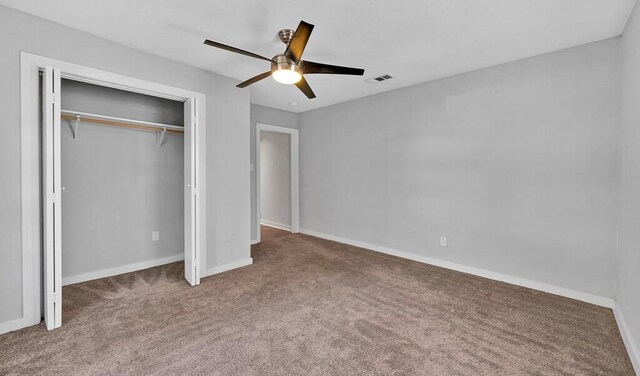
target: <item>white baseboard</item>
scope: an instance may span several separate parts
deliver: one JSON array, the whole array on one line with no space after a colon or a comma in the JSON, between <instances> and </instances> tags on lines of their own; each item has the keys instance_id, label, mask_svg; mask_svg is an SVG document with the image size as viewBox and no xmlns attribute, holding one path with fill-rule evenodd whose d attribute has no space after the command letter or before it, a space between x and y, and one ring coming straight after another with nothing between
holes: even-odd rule
<instances>
[{"instance_id":1,"label":"white baseboard","mask_svg":"<svg viewBox=\"0 0 640 376\"><path fill-rule=\"evenodd\" d=\"M256 239L252 239L251 241L251 245L254 245L260 243L260 241Z\"/></svg>"},{"instance_id":2,"label":"white baseboard","mask_svg":"<svg viewBox=\"0 0 640 376\"><path fill-rule=\"evenodd\" d=\"M263 219L260 221L261 225L262 225L270 227L287 231L291 231L291 226L284 224L279 223L266 220Z\"/></svg>"},{"instance_id":3,"label":"white baseboard","mask_svg":"<svg viewBox=\"0 0 640 376\"><path fill-rule=\"evenodd\" d=\"M175 255L163 258L151 260L133 264L129 264L112 268L104 269L87 273L67 277L63 277L62 282L63 286L112 276L136 271L184 260L184 253L180 253Z\"/></svg>"},{"instance_id":4,"label":"white baseboard","mask_svg":"<svg viewBox=\"0 0 640 376\"><path fill-rule=\"evenodd\" d=\"M334 241L391 255L423 263L482 277L528 288L566 297L608 308L612 308L614 303L612 298L604 297L535 281L506 274L491 271L484 269L468 266L398 250L349 239L305 229L301 229L301 233L316 237Z\"/></svg>"},{"instance_id":5,"label":"white baseboard","mask_svg":"<svg viewBox=\"0 0 640 376\"><path fill-rule=\"evenodd\" d=\"M625 318L622 311L616 301L613 308L614 315L617 323L624 343L628 353L636 374L640 375L640 349L632 335L632 334Z\"/></svg>"},{"instance_id":6,"label":"white baseboard","mask_svg":"<svg viewBox=\"0 0 640 376\"><path fill-rule=\"evenodd\" d=\"M221 273L246 266L250 265L254 262L252 258L248 258L243 260L242 260L222 265L214 267L207 269L207 273L204 277L213 275Z\"/></svg>"},{"instance_id":7,"label":"white baseboard","mask_svg":"<svg viewBox=\"0 0 640 376\"><path fill-rule=\"evenodd\" d=\"M16 319L0 323L0 335L3 334L17 330L18 330L25 327L35 325L25 318L18 318L20 319Z\"/></svg>"}]
</instances>

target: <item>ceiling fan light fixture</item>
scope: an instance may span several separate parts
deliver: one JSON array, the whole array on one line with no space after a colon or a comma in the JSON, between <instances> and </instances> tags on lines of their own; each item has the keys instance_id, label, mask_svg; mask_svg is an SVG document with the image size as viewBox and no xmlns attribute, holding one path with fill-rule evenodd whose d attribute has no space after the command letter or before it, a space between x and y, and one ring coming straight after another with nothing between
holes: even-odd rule
<instances>
[{"instance_id":1,"label":"ceiling fan light fixture","mask_svg":"<svg viewBox=\"0 0 640 376\"><path fill-rule=\"evenodd\" d=\"M273 58L272 63L272 77L278 82L284 84L294 84L298 82L302 79L302 73L298 65L293 62L284 55L278 55Z\"/></svg>"},{"instance_id":2,"label":"ceiling fan light fixture","mask_svg":"<svg viewBox=\"0 0 640 376\"><path fill-rule=\"evenodd\" d=\"M294 84L301 80L302 76L300 73L294 70L283 69L279 69L272 72L273 78L278 82L284 84Z\"/></svg>"}]
</instances>

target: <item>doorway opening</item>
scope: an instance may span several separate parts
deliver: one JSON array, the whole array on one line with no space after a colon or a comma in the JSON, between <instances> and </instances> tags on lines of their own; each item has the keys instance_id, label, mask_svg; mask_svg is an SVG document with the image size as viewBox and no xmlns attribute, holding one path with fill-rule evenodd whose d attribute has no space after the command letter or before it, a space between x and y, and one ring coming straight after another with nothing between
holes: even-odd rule
<instances>
[{"instance_id":1,"label":"doorway opening","mask_svg":"<svg viewBox=\"0 0 640 376\"><path fill-rule=\"evenodd\" d=\"M299 232L299 154L298 150L299 136L299 130L277 126L258 123L256 129L256 243L261 241L261 228L265 227L293 233Z\"/></svg>"},{"instance_id":2,"label":"doorway opening","mask_svg":"<svg viewBox=\"0 0 640 376\"><path fill-rule=\"evenodd\" d=\"M62 78L61 93L61 119L60 130L61 146L62 282L64 286L139 270L184 260L184 234L184 103Z\"/></svg>"},{"instance_id":3,"label":"doorway opening","mask_svg":"<svg viewBox=\"0 0 640 376\"><path fill-rule=\"evenodd\" d=\"M69 138L65 143L71 146L72 138L82 140L83 129L89 122L101 126L130 128L125 131L134 137L143 137L138 131L152 132L155 147L161 147L180 142L181 158L177 161L185 168L173 190L180 193L183 198L175 198L185 212L177 232L183 235L178 253L164 260L170 261L179 256L184 259L184 277L193 287L200 283L200 272L206 266L205 253L205 196L205 95L185 90L26 53L21 53L21 87L22 175L23 253L23 326L38 324L43 316L49 330L62 326L63 245L63 231L75 230L64 227L64 191L62 183L62 134ZM96 113L88 113L62 107L63 79L67 80L67 86L88 84L106 90L112 90L146 96L153 100L179 101L181 124L163 124ZM95 216L118 216L105 207L89 210L87 202L103 199L98 195L85 202L79 210ZM99 278L105 273L119 274L130 270L108 268L93 274L74 276L83 280ZM104 143L109 137L93 137L89 128L84 128L86 139ZM146 265L132 263L126 266L138 270ZM73 193L92 194L94 189L77 190ZM134 172L130 179L143 178ZM169 134L180 135L180 141ZM119 167L126 167L126 161L122 161ZM121 179L120 184L127 184L127 179ZM113 174L108 165L104 170ZM152 232L149 240L157 235ZM112 145L116 148L123 145ZM135 153L142 150L131 150Z\"/></svg>"}]
</instances>

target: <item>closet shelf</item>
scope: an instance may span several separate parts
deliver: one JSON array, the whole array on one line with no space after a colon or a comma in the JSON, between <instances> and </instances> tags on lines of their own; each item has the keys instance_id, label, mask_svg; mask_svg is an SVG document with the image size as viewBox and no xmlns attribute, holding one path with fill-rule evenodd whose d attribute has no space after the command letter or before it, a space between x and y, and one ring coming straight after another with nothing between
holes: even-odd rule
<instances>
[{"instance_id":1,"label":"closet shelf","mask_svg":"<svg viewBox=\"0 0 640 376\"><path fill-rule=\"evenodd\" d=\"M80 121L84 122L88 122L142 130L158 132L159 140L160 145L164 139L164 134L167 133L180 135L184 133L184 127L180 126L142 121L115 117L68 110L63 109L61 112L61 118L70 121L72 126L74 139L77 137L78 125Z\"/></svg>"}]
</instances>

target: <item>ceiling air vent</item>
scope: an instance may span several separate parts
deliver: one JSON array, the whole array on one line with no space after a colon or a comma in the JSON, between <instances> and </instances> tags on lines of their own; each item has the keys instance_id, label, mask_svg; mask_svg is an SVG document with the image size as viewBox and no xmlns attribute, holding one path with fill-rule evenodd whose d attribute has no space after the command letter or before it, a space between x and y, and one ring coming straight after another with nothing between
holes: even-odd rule
<instances>
[{"instance_id":1,"label":"ceiling air vent","mask_svg":"<svg viewBox=\"0 0 640 376\"><path fill-rule=\"evenodd\" d=\"M393 78L392 76L388 75L384 75L373 78L371 78L364 81L370 84L377 84L383 81L389 80L389 79Z\"/></svg>"}]
</instances>

